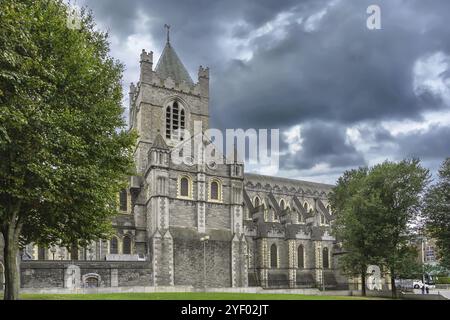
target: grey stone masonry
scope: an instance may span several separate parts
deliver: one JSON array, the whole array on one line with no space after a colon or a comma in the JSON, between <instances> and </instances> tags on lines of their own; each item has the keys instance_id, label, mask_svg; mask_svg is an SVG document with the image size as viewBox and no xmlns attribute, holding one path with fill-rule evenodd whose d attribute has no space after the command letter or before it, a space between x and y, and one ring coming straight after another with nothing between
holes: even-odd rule
<instances>
[{"instance_id":1,"label":"grey stone masonry","mask_svg":"<svg viewBox=\"0 0 450 320\"><path fill-rule=\"evenodd\" d=\"M126 191L127 207L113 222L116 232L113 238L80 249L80 259L101 261L70 261L71 257L64 248L59 248L52 258L68 260L59 262L53 261L24 262L22 269L22 284L26 288L59 287L80 283L87 286L116 287L135 285L155 286L236 287L284 285L292 288L317 286L323 282L332 283L344 279L337 268L337 258L333 255L340 249L331 232L334 216L329 207L328 196L333 186L319 183L245 173L245 169L236 152L224 164L213 161L195 162L193 156L180 151L179 147L195 141L194 152L214 145L204 132L209 128L209 96L210 70L200 65L197 79L192 79L169 41L155 69L153 53L143 50L140 56L140 74L137 84L130 84L130 129L138 131L138 139L134 154L136 175L129 178L129 185ZM34 260L38 257L51 258L48 250L31 245L28 253ZM106 259L141 260L117 263ZM206 153L195 153L201 159L206 159ZM186 140L187 133L194 136L194 126L196 136ZM222 156L222 150L215 150L216 154ZM181 163L173 160L178 157L182 158ZM209 235L209 241L201 242L205 237Z\"/></svg>"}]
</instances>

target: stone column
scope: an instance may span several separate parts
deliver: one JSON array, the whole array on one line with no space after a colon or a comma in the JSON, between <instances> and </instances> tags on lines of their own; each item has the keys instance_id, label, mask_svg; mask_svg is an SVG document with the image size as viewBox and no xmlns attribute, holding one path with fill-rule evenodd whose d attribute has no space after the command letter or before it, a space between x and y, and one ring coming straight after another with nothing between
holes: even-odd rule
<instances>
[{"instance_id":1,"label":"stone column","mask_svg":"<svg viewBox=\"0 0 450 320\"><path fill-rule=\"evenodd\" d=\"M111 287L119 287L119 286L118 269L111 269L110 273L111 279Z\"/></svg>"},{"instance_id":2,"label":"stone column","mask_svg":"<svg viewBox=\"0 0 450 320\"><path fill-rule=\"evenodd\" d=\"M168 230L163 237L162 252L164 259L164 271L167 285L172 286L174 286L174 257L173 242L173 238L169 230Z\"/></svg>"},{"instance_id":3,"label":"stone column","mask_svg":"<svg viewBox=\"0 0 450 320\"><path fill-rule=\"evenodd\" d=\"M247 242L244 234L242 234L241 239L241 265L240 263L241 271L241 286L244 287L248 287L248 244Z\"/></svg>"},{"instance_id":4,"label":"stone column","mask_svg":"<svg viewBox=\"0 0 450 320\"><path fill-rule=\"evenodd\" d=\"M154 286L159 286L160 284L160 270L162 267L162 238L161 233L157 229L154 235L153 234L152 243L153 254L152 256L153 278L153 282Z\"/></svg>"},{"instance_id":5,"label":"stone column","mask_svg":"<svg viewBox=\"0 0 450 320\"><path fill-rule=\"evenodd\" d=\"M232 287L239 287L240 285L241 270L240 269L240 242L239 235L235 234L232 241L231 248L231 254L232 252L231 261L231 267L232 283Z\"/></svg>"},{"instance_id":6,"label":"stone column","mask_svg":"<svg viewBox=\"0 0 450 320\"><path fill-rule=\"evenodd\" d=\"M314 242L315 252L315 257L316 277L316 281L319 285L322 284L323 278L322 258L322 245L320 241L316 241Z\"/></svg>"},{"instance_id":7,"label":"stone column","mask_svg":"<svg viewBox=\"0 0 450 320\"><path fill-rule=\"evenodd\" d=\"M197 178L197 224L198 232L202 234L206 233L206 198L207 192L206 181L206 177L204 173L198 173ZM199 170L204 170L203 166L199 166Z\"/></svg>"},{"instance_id":8,"label":"stone column","mask_svg":"<svg viewBox=\"0 0 450 320\"><path fill-rule=\"evenodd\" d=\"M290 287L295 287L296 283L296 267L297 255L298 253L296 249L296 240L288 240L289 260L289 281Z\"/></svg>"},{"instance_id":9,"label":"stone column","mask_svg":"<svg viewBox=\"0 0 450 320\"><path fill-rule=\"evenodd\" d=\"M261 284L263 286L267 286L268 282L268 270L270 263L270 259L268 249L267 239L265 238L261 238L263 239L258 240L258 250L260 273L259 275Z\"/></svg>"}]
</instances>

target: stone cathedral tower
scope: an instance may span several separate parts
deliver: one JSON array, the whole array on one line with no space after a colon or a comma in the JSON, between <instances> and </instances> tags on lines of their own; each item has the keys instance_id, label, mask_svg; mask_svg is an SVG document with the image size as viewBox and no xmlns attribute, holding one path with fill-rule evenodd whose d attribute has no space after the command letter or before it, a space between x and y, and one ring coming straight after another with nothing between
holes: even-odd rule
<instances>
[{"instance_id":1,"label":"stone cathedral tower","mask_svg":"<svg viewBox=\"0 0 450 320\"><path fill-rule=\"evenodd\" d=\"M200 121L203 132L209 127L209 68L199 67L198 80L194 82L176 53L168 38L164 50L154 69L153 52L142 51L140 58L140 78L137 85L131 84L130 91L130 127L138 132L139 137L135 153L135 160L138 176L131 178L130 187L134 220L136 227L135 246L138 253L147 254L151 262L154 286L188 285L199 286L205 285L216 287L247 286L247 246L244 234L244 208L243 201L244 167L237 160L229 164L203 163L185 163L176 165L171 159L171 149L186 138L183 129L194 135L194 123ZM206 243L199 240L206 235L210 237Z\"/></svg>"},{"instance_id":2,"label":"stone cathedral tower","mask_svg":"<svg viewBox=\"0 0 450 320\"><path fill-rule=\"evenodd\" d=\"M54 286L63 287L71 284L85 287L100 286L150 286L241 287L252 286L294 288L339 288L348 281L337 267L341 249L332 234L331 226L335 217L328 203L328 196L333 186L312 182L244 173L244 167L234 152L234 157L225 161L201 161L178 149L178 145L194 144L194 149L206 145L209 154L212 144L204 133L209 127L209 69L200 67L196 81L192 79L170 42L169 35L159 62L154 66L153 53L143 50L140 57L140 78L137 84L130 87L130 128L137 131L139 136L134 155L137 174L129 179L129 187L119 194L119 215L114 219L115 235L81 250L75 256L64 248L45 248L30 244L24 252L25 259L42 260L46 263L22 262L21 280L24 286L42 288ZM70 261L65 271L64 279L60 278L61 261L55 261L55 253L57 258ZM72 264L76 259L86 260L79 263ZM214 150L217 156L223 157L220 151ZM173 161L181 156L184 161ZM199 152L204 160L206 154Z\"/></svg>"}]
</instances>

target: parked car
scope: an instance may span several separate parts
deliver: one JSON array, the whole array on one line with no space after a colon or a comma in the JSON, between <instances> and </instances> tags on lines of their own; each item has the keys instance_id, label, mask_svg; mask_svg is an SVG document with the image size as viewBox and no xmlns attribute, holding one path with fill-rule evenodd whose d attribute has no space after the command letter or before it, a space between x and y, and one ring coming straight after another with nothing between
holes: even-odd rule
<instances>
[{"instance_id":1,"label":"parked car","mask_svg":"<svg viewBox=\"0 0 450 320\"><path fill-rule=\"evenodd\" d=\"M425 286L425 288L434 289L435 287L434 282L433 284L429 283L425 283L425 285L422 280L413 280L413 288L416 289L422 289L423 286Z\"/></svg>"},{"instance_id":2,"label":"parked car","mask_svg":"<svg viewBox=\"0 0 450 320\"><path fill-rule=\"evenodd\" d=\"M435 287L434 283L426 283L424 284L422 280L414 279L397 279L396 278L395 283L398 288L409 289L422 289L423 285L425 288L434 289Z\"/></svg>"}]
</instances>

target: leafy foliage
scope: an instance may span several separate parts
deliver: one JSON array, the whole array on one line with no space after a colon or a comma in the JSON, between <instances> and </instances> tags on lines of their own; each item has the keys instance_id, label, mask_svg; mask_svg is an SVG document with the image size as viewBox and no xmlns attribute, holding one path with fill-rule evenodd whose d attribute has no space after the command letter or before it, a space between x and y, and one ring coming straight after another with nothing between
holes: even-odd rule
<instances>
[{"instance_id":1,"label":"leafy foliage","mask_svg":"<svg viewBox=\"0 0 450 320\"><path fill-rule=\"evenodd\" d=\"M378 264L385 267L390 273L392 278L400 274L405 274L409 270L415 273L416 266L414 259L417 252L410 242L412 234L410 226L419 214L422 205L421 196L429 178L428 170L421 167L419 160L413 159L395 163L387 161L371 168L363 168L346 172L339 180L329 199L333 209L338 214L334 226L334 232L337 238L341 242L346 253L341 259L343 269L353 275L363 275L368 264Z\"/></svg>"},{"instance_id":2,"label":"leafy foliage","mask_svg":"<svg viewBox=\"0 0 450 320\"><path fill-rule=\"evenodd\" d=\"M1 0L0 6L0 229L8 245L16 244L20 240L21 244L30 243L71 245L81 239L81 244L108 236L111 230L111 219L116 213L116 196L133 167L132 153L136 135L126 131L123 118L121 77L123 66L108 55L109 47L106 34L97 31L91 14L83 10L81 29L74 30L67 27L67 6L60 0Z\"/></svg>"},{"instance_id":3,"label":"leafy foliage","mask_svg":"<svg viewBox=\"0 0 450 320\"><path fill-rule=\"evenodd\" d=\"M426 228L429 235L436 240L436 244L438 248L438 252L440 257L440 263L446 268L450 269L450 158L448 158L443 163L439 172L439 181L433 186L432 186L426 196L426 206L424 212L426 219Z\"/></svg>"}]
</instances>

